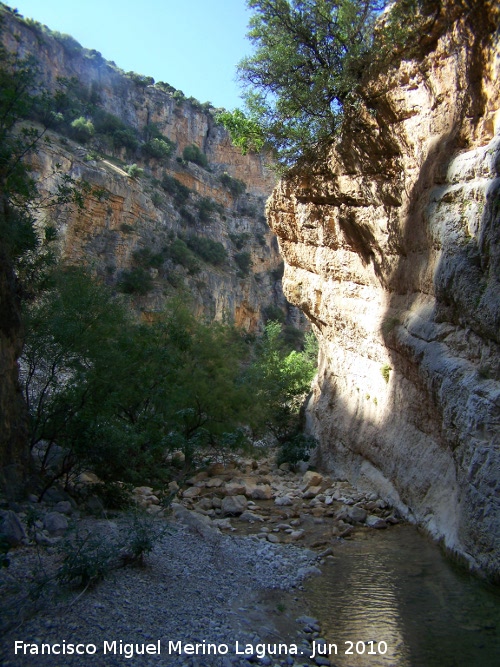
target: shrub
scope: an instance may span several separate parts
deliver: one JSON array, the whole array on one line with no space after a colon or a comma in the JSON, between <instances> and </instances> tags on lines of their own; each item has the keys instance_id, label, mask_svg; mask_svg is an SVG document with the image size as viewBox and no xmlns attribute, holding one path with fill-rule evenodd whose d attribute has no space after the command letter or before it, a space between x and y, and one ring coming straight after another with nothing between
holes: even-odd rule
<instances>
[{"instance_id":1,"label":"shrub","mask_svg":"<svg viewBox=\"0 0 500 667\"><path fill-rule=\"evenodd\" d=\"M390 378L390 372L392 368L389 364L385 363L381 368L381 373L386 383L388 383Z\"/></svg>"},{"instance_id":2,"label":"shrub","mask_svg":"<svg viewBox=\"0 0 500 667\"><path fill-rule=\"evenodd\" d=\"M205 237L191 236L186 238L186 242L189 248L205 261L217 266L224 264L227 259L227 253L224 247L221 243Z\"/></svg>"},{"instance_id":3,"label":"shrub","mask_svg":"<svg viewBox=\"0 0 500 667\"><path fill-rule=\"evenodd\" d=\"M132 71L130 71L125 74L125 76L133 81L137 85L141 87L145 87L149 86L154 85L155 81L153 77L139 74Z\"/></svg>"},{"instance_id":4,"label":"shrub","mask_svg":"<svg viewBox=\"0 0 500 667\"><path fill-rule=\"evenodd\" d=\"M212 213L217 212L221 215L224 211L223 206L219 204L212 199L208 197L203 197L197 201L195 205L197 209L198 213L198 218L201 222L205 223L209 223L212 218Z\"/></svg>"},{"instance_id":5,"label":"shrub","mask_svg":"<svg viewBox=\"0 0 500 667\"><path fill-rule=\"evenodd\" d=\"M233 257L238 267L240 277L245 277L249 274L252 264L251 255L247 252L242 252L237 254Z\"/></svg>"},{"instance_id":6,"label":"shrub","mask_svg":"<svg viewBox=\"0 0 500 667\"><path fill-rule=\"evenodd\" d=\"M198 261L185 242L181 239L177 238L173 242L168 249L168 253L170 257L175 263L185 267L189 273L193 274L199 271Z\"/></svg>"},{"instance_id":7,"label":"shrub","mask_svg":"<svg viewBox=\"0 0 500 667\"><path fill-rule=\"evenodd\" d=\"M300 461L306 461L309 459L311 451L318 445L317 441L315 438L299 433L287 441L280 447L276 461L278 466L284 463L288 463L295 467Z\"/></svg>"},{"instance_id":8,"label":"shrub","mask_svg":"<svg viewBox=\"0 0 500 667\"><path fill-rule=\"evenodd\" d=\"M179 206L181 206L186 203L190 196L191 190L177 179L171 175L165 174L161 182L161 187L174 198L175 203Z\"/></svg>"},{"instance_id":9,"label":"shrub","mask_svg":"<svg viewBox=\"0 0 500 667\"><path fill-rule=\"evenodd\" d=\"M145 295L153 288L153 281L148 271L141 267L136 267L122 272L121 277L117 285L118 289L124 293L131 294Z\"/></svg>"},{"instance_id":10,"label":"shrub","mask_svg":"<svg viewBox=\"0 0 500 667\"><path fill-rule=\"evenodd\" d=\"M285 323L285 314L282 309L277 306L273 304L270 304L263 308L262 312L265 323L269 321L277 321L281 323Z\"/></svg>"},{"instance_id":11,"label":"shrub","mask_svg":"<svg viewBox=\"0 0 500 667\"><path fill-rule=\"evenodd\" d=\"M127 223L123 223L120 225L120 229L123 233L128 234L133 233L134 231L134 227L131 225Z\"/></svg>"},{"instance_id":12,"label":"shrub","mask_svg":"<svg viewBox=\"0 0 500 667\"><path fill-rule=\"evenodd\" d=\"M160 268L164 261L164 257L162 253L155 253L149 248L139 248L132 253L133 260L135 265L145 268Z\"/></svg>"},{"instance_id":13,"label":"shrub","mask_svg":"<svg viewBox=\"0 0 500 667\"><path fill-rule=\"evenodd\" d=\"M242 194L246 191L246 184L242 180L235 178L231 177L226 171L219 178L219 180L226 189L235 197L236 197Z\"/></svg>"},{"instance_id":14,"label":"shrub","mask_svg":"<svg viewBox=\"0 0 500 667\"><path fill-rule=\"evenodd\" d=\"M204 168L208 167L208 161L207 156L203 153L199 147L194 144L192 144L185 147L183 151L183 159L189 162L195 163Z\"/></svg>"},{"instance_id":15,"label":"shrub","mask_svg":"<svg viewBox=\"0 0 500 667\"><path fill-rule=\"evenodd\" d=\"M142 145L142 150L145 156L160 159L165 159L171 156L175 149L175 144L166 138L154 138Z\"/></svg>"},{"instance_id":16,"label":"shrub","mask_svg":"<svg viewBox=\"0 0 500 667\"><path fill-rule=\"evenodd\" d=\"M95 130L93 123L89 120L82 116L73 121L71 124L71 133L74 138L81 143L85 143L89 140L94 136Z\"/></svg>"},{"instance_id":17,"label":"shrub","mask_svg":"<svg viewBox=\"0 0 500 667\"><path fill-rule=\"evenodd\" d=\"M250 237L249 233L239 233L237 234L233 233L229 233L229 237L232 242L238 250L241 250Z\"/></svg>"},{"instance_id":18,"label":"shrub","mask_svg":"<svg viewBox=\"0 0 500 667\"><path fill-rule=\"evenodd\" d=\"M143 175L144 171L143 169L139 167L136 163L134 163L124 167L124 170L129 176L133 178L137 178Z\"/></svg>"},{"instance_id":19,"label":"shrub","mask_svg":"<svg viewBox=\"0 0 500 667\"><path fill-rule=\"evenodd\" d=\"M106 576L113 566L113 562L119 553L116 545L99 536L94 536L89 533L85 535L76 534L73 539L63 541L59 549L62 560L57 575L58 582L62 584L77 587L85 587L95 584Z\"/></svg>"},{"instance_id":20,"label":"shrub","mask_svg":"<svg viewBox=\"0 0 500 667\"><path fill-rule=\"evenodd\" d=\"M187 224L191 225L195 225L196 223L196 219L194 215L187 209L183 207L179 209L179 212L182 218Z\"/></svg>"}]
</instances>

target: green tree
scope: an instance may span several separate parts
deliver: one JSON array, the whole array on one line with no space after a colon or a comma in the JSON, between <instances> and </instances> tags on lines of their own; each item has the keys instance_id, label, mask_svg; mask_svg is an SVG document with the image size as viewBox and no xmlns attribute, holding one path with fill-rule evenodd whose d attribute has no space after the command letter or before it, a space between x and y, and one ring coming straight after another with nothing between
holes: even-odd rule
<instances>
[{"instance_id":1,"label":"green tree","mask_svg":"<svg viewBox=\"0 0 500 667\"><path fill-rule=\"evenodd\" d=\"M246 114L239 110L218 116L243 151L261 148L264 144L273 151L282 167L288 168L301 158L315 156L319 149L329 144L340 128L344 115L354 112L360 102L360 83L364 72L376 62L386 62L405 42L410 43L418 25L419 0L398 0L382 22L376 22L388 2L384 0L248 0L248 6L253 11L248 36L254 47L254 53L240 62L238 70L239 77L245 89Z\"/></svg>"},{"instance_id":2,"label":"green tree","mask_svg":"<svg viewBox=\"0 0 500 667\"><path fill-rule=\"evenodd\" d=\"M301 432L300 412L305 398L310 388L311 381L316 371L316 360L310 347L315 344L309 339L305 352L290 351L283 345L282 328L280 322L272 321L267 323L264 335L257 345L256 357L248 372L248 378L254 396L253 411L254 424L259 429L269 430L282 446Z\"/></svg>"},{"instance_id":3,"label":"green tree","mask_svg":"<svg viewBox=\"0 0 500 667\"><path fill-rule=\"evenodd\" d=\"M23 332L20 309L21 298L32 295L44 278L44 269L50 257L48 250L44 261L38 251L42 243L50 241L52 234L37 234L34 227L35 216L45 212L48 216L58 204L71 202L80 205L84 202L81 189L75 189L75 184L70 176L60 174L60 167L55 166L60 178L58 188L52 197L45 198L40 195L28 161L46 139L46 130L26 121L35 117L40 99L40 92L37 88L36 63L31 58L22 58L10 52L0 43L0 413L2 417L0 424L0 469L8 465L19 465L24 471L28 467L25 413L18 389L17 358L21 351Z\"/></svg>"}]
</instances>

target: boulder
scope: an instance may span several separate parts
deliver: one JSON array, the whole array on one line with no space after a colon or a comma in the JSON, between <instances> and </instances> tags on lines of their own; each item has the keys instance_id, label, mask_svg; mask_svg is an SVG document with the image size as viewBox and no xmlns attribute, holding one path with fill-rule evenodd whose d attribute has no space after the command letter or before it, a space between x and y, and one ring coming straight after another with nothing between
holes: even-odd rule
<instances>
[{"instance_id":1,"label":"boulder","mask_svg":"<svg viewBox=\"0 0 500 667\"><path fill-rule=\"evenodd\" d=\"M72 513L73 509L72 504L68 501L60 501L54 506L53 510L62 514L68 515Z\"/></svg>"},{"instance_id":2,"label":"boulder","mask_svg":"<svg viewBox=\"0 0 500 667\"><path fill-rule=\"evenodd\" d=\"M372 528L379 529L384 529L388 527L387 522L383 519L374 515L369 515L366 519L366 525Z\"/></svg>"},{"instance_id":3,"label":"boulder","mask_svg":"<svg viewBox=\"0 0 500 667\"><path fill-rule=\"evenodd\" d=\"M362 523L367 517L367 511L364 509L356 505L347 508L347 517L350 521Z\"/></svg>"},{"instance_id":4,"label":"boulder","mask_svg":"<svg viewBox=\"0 0 500 667\"><path fill-rule=\"evenodd\" d=\"M240 520L245 521L250 523L259 522L263 522L264 518L261 516L255 513L248 510L246 510L239 516Z\"/></svg>"},{"instance_id":5,"label":"boulder","mask_svg":"<svg viewBox=\"0 0 500 667\"><path fill-rule=\"evenodd\" d=\"M319 473L312 471L306 471L302 478L301 489L305 490L312 486L320 486L323 481L323 476Z\"/></svg>"},{"instance_id":6,"label":"boulder","mask_svg":"<svg viewBox=\"0 0 500 667\"><path fill-rule=\"evenodd\" d=\"M187 499L191 499L195 497L200 495L201 491L201 489L202 488L193 486L182 493L183 498Z\"/></svg>"},{"instance_id":7,"label":"boulder","mask_svg":"<svg viewBox=\"0 0 500 667\"><path fill-rule=\"evenodd\" d=\"M232 481L234 482L227 483L224 488L224 493L225 491L226 496L235 496L244 494L246 490L246 486L244 482L240 481Z\"/></svg>"},{"instance_id":8,"label":"boulder","mask_svg":"<svg viewBox=\"0 0 500 667\"><path fill-rule=\"evenodd\" d=\"M238 516L242 514L247 508L247 499L242 495L230 495L232 496L227 496L222 500L221 509L223 516Z\"/></svg>"},{"instance_id":9,"label":"boulder","mask_svg":"<svg viewBox=\"0 0 500 667\"><path fill-rule=\"evenodd\" d=\"M317 486L310 486L303 492L302 497L305 499L310 499L315 497L321 490L321 486L319 485Z\"/></svg>"},{"instance_id":10,"label":"boulder","mask_svg":"<svg viewBox=\"0 0 500 667\"><path fill-rule=\"evenodd\" d=\"M277 497L273 503L277 506L290 506L294 503L293 502L289 495L285 495L283 496Z\"/></svg>"},{"instance_id":11,"label":"boulder","mask_svg":"<svg viewBox=\"0 0 500 667\"><path fill-rule=\"evenodd\" d=\"M46 514L44 518L44 526L47 531L52 535L58 536L63 534L67 530L68 526L68 521L65 515L58 512L53 511Z\"/></svg>"},{"instance_id":12,"label":"boulder","mask_svg":"<svg viewBox=\"0 0 500 667\"><path fill-rule=\"evenodd\" d=\"M267 500L272 499L273 494L271 487L267 484L259 484L248 489L246 495L251 498L255 500Z\"/></svg>"},{"instance_id":13,"label":"boulder","mask_svg":"<svg viewBox=\"0 0 500 667\"><path fill-rule=\"evenodd\" d=\"M224 483L222 479L217 477L213 477L215 478L208 479L205 484L206 488L216 488L220 487Z\"/></svg>"},{"instance_id":14,"label":"boulder","mask_svg":"<svg viewBox=\"0 0 500 667\"><path fill-rule=\"evenodd\" d=\"M22 523L17 515L12 510L0 511L0 533L6 540L10 546L17 546L27 537Z\"/></svg>"}]
</instances>

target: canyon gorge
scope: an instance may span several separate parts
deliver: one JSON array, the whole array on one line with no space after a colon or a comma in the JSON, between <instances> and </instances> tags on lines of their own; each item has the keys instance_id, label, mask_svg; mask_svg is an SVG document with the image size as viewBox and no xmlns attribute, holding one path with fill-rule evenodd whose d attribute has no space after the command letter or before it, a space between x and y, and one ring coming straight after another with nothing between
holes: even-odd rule
<instances>
[{"instance_id":1,"label":"canyon gorge","mask_svg":"<svg viewBox=\"0 0 500 667\"><path fill-rule=\"evenodd\" d=\"M474 570L497 578L500 571L500 95L499 9L496 2L441 2L418 46L418 56L397 61L386 71L365 77L363 102L325 158L276 180L263 155L240 153L216 118L216 111L163 84L118 69L98 54L4 10L3 43L20 57L35 56L42 84L55 94L62 82L97 113L103 129L86 142L51 127L33 160L34 173L47 193L55 191L59 171L90 184L82 209L62 209L57 217L58 254L65 262L88 265L94 274L126 297L145 321L153 319L175 293L187 293L200 317L230 321L252 333L260 331L266 318L279 314L288 325L302 330L310 325L319 341L319 367L306 408L306 430L318 440L313 465L367 493L374 492L416 523ZM17 384L17 362L23 342L10 271L1 271L0 290L3 318L0 328L0 402L3 418L0 457L5 482L11 481L27 457L22 445L23 411ZM210 239L217 261L202 252L196 238ZM155 154L156 140L171 148L170 156ZM128 145L115 139L120 131L133 139ZM184 157L195 145L194 161Z\"/></svg>"}]
</instances>

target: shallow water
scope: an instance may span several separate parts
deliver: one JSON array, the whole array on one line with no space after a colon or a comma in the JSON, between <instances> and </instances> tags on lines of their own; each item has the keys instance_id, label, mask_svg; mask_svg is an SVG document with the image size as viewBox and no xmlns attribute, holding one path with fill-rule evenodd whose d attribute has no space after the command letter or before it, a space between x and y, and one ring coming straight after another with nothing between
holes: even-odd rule
<instances>
[{"instance_id":1,"label":"shallow water","mask_svg":"<svg viewBox=\"0 0 500 667\"><path fill-rule=\"evenodd\" d=\"M330 657L331 663L339 667L495 667L500 666L500 591L456 568L443 556L439 548L411 526L399 526L383 531L370 531L354 541L335 547L334 559L328 559L323 576L311 578L306 588L308 601L312 612L321 622L323 638L337 646L337 655L333 646Z\"/></svg>"}]
</instances>

